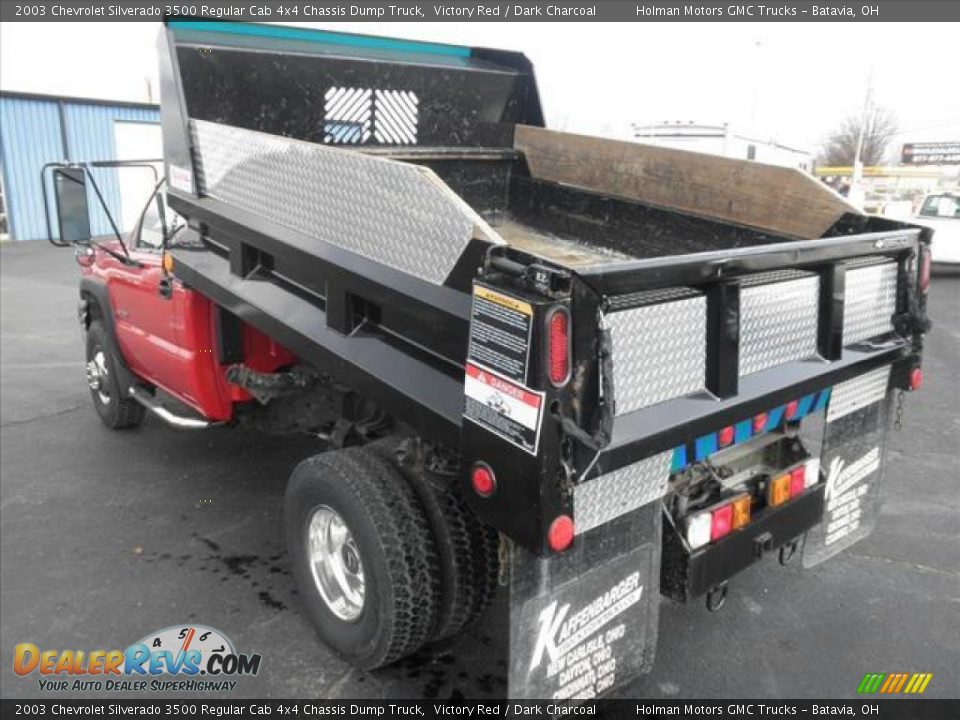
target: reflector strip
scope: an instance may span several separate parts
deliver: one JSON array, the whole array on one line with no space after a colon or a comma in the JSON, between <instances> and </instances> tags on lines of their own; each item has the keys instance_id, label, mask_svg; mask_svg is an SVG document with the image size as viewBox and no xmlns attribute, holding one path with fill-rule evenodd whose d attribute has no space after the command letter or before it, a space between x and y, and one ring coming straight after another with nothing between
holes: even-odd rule
<instances>
[{"instance_id":1,"label":"reflector strip","mask_svg":"<svg viewBox=\"0 0 960 720\"><path fill-rule=\"evenodd\" d=\"M673 451L670 473L681 472L691 461L699 462L722 449L732 447L749 440L756 435L775 430L785 421L785 405L767 411L767 419L762 431L754 434L753 427L754 417L737 422L734 426L734 439L732 444L722 447L719 436L719 431L699 437L690 445L677 447ZM826 407L831 394L831 387L817 393L813 393L799 399L797 413L790 421L798 421L811 414L822 410Z\"/></svg>"}]
</instances>

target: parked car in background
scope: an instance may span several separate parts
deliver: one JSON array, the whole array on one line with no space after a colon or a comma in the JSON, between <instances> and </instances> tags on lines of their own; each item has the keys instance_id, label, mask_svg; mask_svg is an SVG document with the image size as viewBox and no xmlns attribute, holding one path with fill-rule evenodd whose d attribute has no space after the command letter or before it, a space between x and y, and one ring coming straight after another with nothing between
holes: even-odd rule
<instances>
[{"instance_id":1,"label":"parked car in background","mask_svg":"<svg viewBox=\"0 0 960 720\"><path fill-rule=\"evenodd\" d=\"M960 195L949 193L929 194L924 200L919 211L913 220L917 224L926 226L934 230L931 249L932 253L932 263L934 270L960 269Z\"/></svg>"}]
</instances>

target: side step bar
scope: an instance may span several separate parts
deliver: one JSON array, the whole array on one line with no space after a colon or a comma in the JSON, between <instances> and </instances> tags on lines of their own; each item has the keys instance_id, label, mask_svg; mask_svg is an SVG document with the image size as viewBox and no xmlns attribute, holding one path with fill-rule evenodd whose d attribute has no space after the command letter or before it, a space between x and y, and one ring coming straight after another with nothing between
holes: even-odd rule
<instances>
[{"instance_id":1,"label":"side step bar","mask_svg":"<svg viewBox=\"0 0 960 720\"><path fill-rule=\"evenodd\" d=\"M128 392L131 397L154 414L172 426L183 429L205 429L219 424L200 419L181 416L174 413L161 405L155 398L137 386L131 386Z\"/></svg>"}]
</instances>

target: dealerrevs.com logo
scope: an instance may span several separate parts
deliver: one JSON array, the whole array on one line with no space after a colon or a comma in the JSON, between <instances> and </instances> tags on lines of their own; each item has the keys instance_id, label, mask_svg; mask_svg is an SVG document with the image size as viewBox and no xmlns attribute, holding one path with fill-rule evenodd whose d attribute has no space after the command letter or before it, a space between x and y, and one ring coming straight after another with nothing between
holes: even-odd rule
<instances>
[{"instance_id":1,"label":"dealerrevs.com logo","mask_svg":"<svg viewBox=\"0 0 960 720\"><path fill-rule=\"evenodd\" d=\"M238 653L229 639L220 632L207 626L188 625L170 627L151 634L123 650L73 650L41 649L34 643L21 643L15 646L13 668L15 674L22 677L38 676L39 688L43 691L132 691L136 692L153 691L163 692L180 691L232 691L237 683L236 677L257 675L262 655Z\"/></svg>"}]
</instances>

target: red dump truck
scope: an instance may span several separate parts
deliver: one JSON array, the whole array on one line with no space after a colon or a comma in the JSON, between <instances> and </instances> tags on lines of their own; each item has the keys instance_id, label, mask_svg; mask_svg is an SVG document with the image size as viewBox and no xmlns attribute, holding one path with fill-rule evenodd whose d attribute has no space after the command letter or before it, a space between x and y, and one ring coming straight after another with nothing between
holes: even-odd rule
<instances>
[{"instance_id":1,"label":"red dump truck","mask_svg":"<svg viewBox=\"0 0 960 720\"><path fill-rule=\"evenodd\" d=\"M159 42L162 97L163 175L133 232L91 239L89 213L108 210L99 184L116 163L57 164L44 169L56 189L55 243L74 246L81 270L79 317L86 336L87 378L94 407L104 423L118 430L137 427L148 412L184 429L229 425L322 436L330 451L302 460L289 480L285 504L286 536L303 606L324 643L361 668L377 668L463 630L502 592L509 611L509 695L532 698L584 698L606 694L654 662L661 597L720 608L736 573L770 555L818 564L868 534L876 521L891 408L904 392L919 388L930 262L928 230L859 213L814 179L792 169L545 130L533 67L520 53L280 27L186 21L168 21Z\"/></svg>"}]
</instances>

